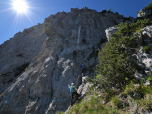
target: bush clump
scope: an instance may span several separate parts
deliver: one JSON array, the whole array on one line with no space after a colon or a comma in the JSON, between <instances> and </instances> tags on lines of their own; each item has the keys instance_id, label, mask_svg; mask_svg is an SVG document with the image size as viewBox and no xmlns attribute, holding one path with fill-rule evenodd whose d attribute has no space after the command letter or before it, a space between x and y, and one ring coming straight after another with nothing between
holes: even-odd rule
<instances>
[{"instance_id":1,"label":"bush clump","mask_svg":"<svg viewBox=\"0 0 152 114\"><path fill-rule=\"evenodd\" d=\"M101 74L102 82L102 87L109 89L112 87L122 88L125 83L128 83L128 81L133 79L133 74L135 73L129 62L129 59L127 57L128 55L126 50L124 46L123 48L122 42L123 43L127 45L128 45L127 40L128 40L132 39L129 37L125 37L120 39L118 38L111 38L110 40L105 46L102 50L101 49L98 56L99 58L99 63L96 67L97 71L96 70L97 74ZM127 78L128 78L128 80L124 80Z\"/></svg>"},{"instance_id":2,"label":"bush clump","mask_svg":"<svg viewBox=\"0 0 152 114\"><path fill-rule=\"evenodd\" d=\"M150 53L149 52L151 49L151 47L145 46L144 47L142 50L146 53Z\"/></svg>"}]
</instances>

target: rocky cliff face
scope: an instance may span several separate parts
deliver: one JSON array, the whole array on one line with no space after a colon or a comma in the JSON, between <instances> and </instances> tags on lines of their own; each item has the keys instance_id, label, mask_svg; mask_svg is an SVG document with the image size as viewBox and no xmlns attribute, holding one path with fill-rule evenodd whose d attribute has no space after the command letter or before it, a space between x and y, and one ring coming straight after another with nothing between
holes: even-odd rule
<instances>
[{"instance_id":1,"label":"rocky cliff face","mask_svg":"<svg viewBox=\"0 0 152 114\"><path fill-rule=\"evenodd\" d=\"M86 89L88 85L85 81L85 77L82 77L81 73L81 69L79 67L80 63L84 65L86 69L84 76L93 77L95 74L95 66L98 61L97 55L98 49L101 49L103 43L107 42L105 31L108 27L114 26L116 24L120 23L125 20L118 13L106 12L107 11L99 12L92 10L85 7L82 9L71 9L71 12L67 13L63 12L52 15L45 19L44 23L24 30L23 32L18 33L11 39L0 46L0 95L0 113L11 114L15 113L16 114L26 113L39 114L46 114L50 113L52 114L58 111L65 111L68 107L70 103L70 99L71 95L69 91L69 86L73 81L77 87L79 93L84 95ZM76 57L73 59L73 49L76 49L77 53ZM88 44L83 44L81 40L85 38ZM133 17L131 21L134 21Z\"/></svg>"}]
</instances>

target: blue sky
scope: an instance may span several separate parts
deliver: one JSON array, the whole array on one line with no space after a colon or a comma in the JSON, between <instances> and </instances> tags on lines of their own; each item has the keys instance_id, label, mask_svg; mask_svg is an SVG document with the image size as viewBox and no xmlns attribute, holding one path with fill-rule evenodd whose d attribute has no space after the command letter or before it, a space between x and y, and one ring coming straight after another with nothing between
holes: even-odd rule
<instances>
[{"instance_id":1,"label":"blue sky","mask_svg":"<svg viewBox=\"0 0 152 114\"><path fill-rule=\"evenodd\" d=\"M21 32L26 28L29 28L39 23L43 23L45 18L46 18L52 14L57 14L55 13L64 11L66 12L70 12L71 8L78 8L80 9L86 6L87 7L90 9L94 9L100 12L103 10L111 8L111 11L116 12L125 16L126 17L130 16L135 17L137 17L137 11L139 11L146 6L152 1L150 0L25 0L29 8L28 9L28 13L22 13L18 14L17 11L12 8L12 1L14 0L0 0L0 44L1 44L5 41L13 37L16 33Z\"/></svg>"}]
</instances>

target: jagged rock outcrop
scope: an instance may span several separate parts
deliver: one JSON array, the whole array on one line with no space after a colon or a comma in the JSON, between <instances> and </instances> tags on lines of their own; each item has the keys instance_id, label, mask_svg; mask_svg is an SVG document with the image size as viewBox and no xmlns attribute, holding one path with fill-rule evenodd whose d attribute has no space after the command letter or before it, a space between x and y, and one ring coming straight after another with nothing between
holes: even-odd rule
<instances>
[{"instance_id":1,"label":"jagged rock outcrop","mask_svg":"<svg viewBox=\"0 0 152 114\"><path fill-rule=\"evenodd\" d=\"M119 14L110 12L98 12L85 7L81 9L71 9L71 12L67 13L63 12L55 14L45 19L44 23L24 30L23 32L17 34L11 39L0 46L0 75L1 73L0 81L2 82L0 86L0 113L11 114L20 114L24 113L26 114L30 113L35 114L53 114L58 111L64 111L69 107L70 101L71 94L70 94L68 86L73 82L77 85L78 91L84 95L86 89L88 85L83 77L81 77L81 71L78 65L82 64L85 66L86 70L85 76L92 77L95 75L95 66L98 62L97 53L99 48L100 50L103 43L107 41L106 38L105 29L121 22L124 21ZM76 58L73 58L73 49L76 49L77 53ZM81 40L85 38L88 44L83 44Z\"/></svg>"},{"instance_id":2,"label":"jagged rock outcrop","mask_svg":"<svg viewBox=\"0 0 152 114\"><path fill-rule=\"evenodd\" d=\"M152 11L152 9L147 9L149 10L145 9L141 9L137 15L139 17L144 17L150 15Z\"/></svg>"}]
</instances>

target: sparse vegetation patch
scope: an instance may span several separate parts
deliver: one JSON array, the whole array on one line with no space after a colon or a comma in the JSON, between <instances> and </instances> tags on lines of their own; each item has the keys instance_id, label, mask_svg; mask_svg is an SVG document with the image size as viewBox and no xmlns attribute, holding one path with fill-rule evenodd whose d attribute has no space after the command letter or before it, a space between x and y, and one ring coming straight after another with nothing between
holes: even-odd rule
<instances>
[{"instance_id":1,"label":"sparse vegetation patch","mask_svg":"<svg viewBox=\"0 0 152 114\"><path fill-rule=\"evenodd\" d=\"M13 70L15 73L15 78L17 76L24 71L28 69L27 68L29 64L30 63L26 63L26 64L21 65L23 66L18 67Z\"/></svg>"}]
</instances>

